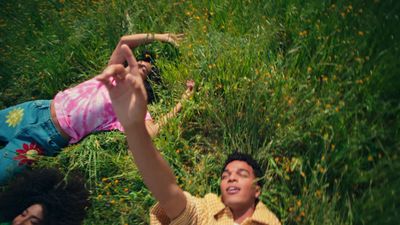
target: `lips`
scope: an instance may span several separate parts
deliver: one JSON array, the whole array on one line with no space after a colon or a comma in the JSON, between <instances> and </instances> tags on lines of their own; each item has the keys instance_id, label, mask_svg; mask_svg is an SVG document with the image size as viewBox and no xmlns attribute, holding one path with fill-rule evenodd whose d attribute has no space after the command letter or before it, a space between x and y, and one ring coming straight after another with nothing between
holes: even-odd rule
<instances>
[{"instance_id":1,"label":"lips","mask_svg":"<svg viewBox=\"0 0 400 225\"><path fill-rule=\"evenodd\" d=\"M240 188L233 186L229 186L231 187L226 188L226 192L229 194L235 194L239 192L240 190Z\"/></svg>"}]
</instances>

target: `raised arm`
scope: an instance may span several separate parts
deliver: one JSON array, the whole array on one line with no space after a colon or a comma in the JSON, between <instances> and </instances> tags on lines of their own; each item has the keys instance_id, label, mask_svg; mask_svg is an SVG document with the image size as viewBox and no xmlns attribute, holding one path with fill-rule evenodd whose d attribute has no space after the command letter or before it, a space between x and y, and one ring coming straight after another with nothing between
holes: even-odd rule
<instances>
[{"instance_id":1,"label":"raised arm","mask_svg":"<svg viewBox=\"0 0 400 225\"><path fill-rule=\"evenodd\" d=\"M105 84L109 92L113 107L118 119L124 128L130 150L133 154L134 160L141 174L145 184L153 194L170 219L176 218L186 208L186 199L181 188L177 185L175 176L167 163L156 149L153 144L145 126L144 118L147 111L147 99L146 91L138 70L138 65L131 51L127 45L121 45L121 51L129 65L129 72L120 64L108 66L103 73L96 78ZM114 78L115 82L110 81L110 77Z\"/></svg>"},{"instance_id":2,"label":"raised arm","mask_svg":"<svg viewBox=\"0 0 400 225\"><path fill-rule=\"evenodd\" d=\"M108 65L116 64L120 64L124 62L125 58L121 52L121 47L123 44L127 45L131 48L135 48L141 45L147 44L153 42L153 41L157 41L169 43L177 47L182 39L183 38L183 34L176 34L168 33L162 34L146 33L142 33L140 34L126 35L122 37L113 52L109 60Z\"/></svg>"},{"instance_id":3,"label":"raised arm","mask_svg":"<svg viewBox=\"0 0 400 225\"><path fill-rule=\"evenodd\" d=\"M169 119L176 117L179 112L181 111L183 102L193 95L194 91L194 86L195 84L193 80L188 80L186 84L187 89L185 91L182 95L180 100L179 101L172 109L172 110L165 114L161 116L160 117L155 123L151 120L147 120L145 123L147 129L149 133L152 138L158 135L159 132L162 127L166 125Z\"/></svg>"}]
</instances>

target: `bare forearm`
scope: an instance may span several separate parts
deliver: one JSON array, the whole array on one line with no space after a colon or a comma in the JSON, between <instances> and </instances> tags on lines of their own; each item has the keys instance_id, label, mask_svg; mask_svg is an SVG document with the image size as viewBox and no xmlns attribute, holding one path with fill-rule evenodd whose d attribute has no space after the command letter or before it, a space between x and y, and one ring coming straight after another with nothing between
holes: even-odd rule
<instances>
[{"instance_id":1,"label":"bare forearm","mask_svg":"<svg viewBox=\"0 0 400 225\"><path fill-rule=\"evenodd\" d=\"M160 128L164 126L168 121L170 119L174 117L181 111L182 107L182 106L181 102L178 102L172 110L166 114L161 117L157 123L158 128Z\"/></svg>"},{"instance_id":2,"label":"bare forearm","mask_svg":"<svg viewBox=\"0 0 400 225\"><path fill-rule=\"evenodd\" d=\"M122 63L124 59L122 55L119 53L120 47L121 45L125 44L129 46L131 48L135 48L141 45L147 44L152 42L155 41L168 41L168 37L164 34L144 33L140 33L142 34L138 34L126 35L122 37L121 38L117 46L113 52L112 56L111 56L109 61L109 65L118 63Z\"/></svg>"},{"instance_id":3,"label":"bare forearm","mask_svg":"<svg viewBox=\"0 0 400 225\"><path fill-rule=\"evenodd\" d=\"M175 218L184 208L187 203L182 191L176 183L175 177L167 162L161 156L154 146L148 133L147 132L144 124L138 124L131 128L125 128L125 132L130 150L133 154L134 160L141 174L146 185L160 204L163 209L166 209L167 215L171 218Z\"/></svg>"},{"instance_id":4,"label":"bare forearm","mask_svg":"<svg viewBox=\"0 0 400 225\"><path fill-rule=\"evenodd\" d=\"M177 115L182 109L182 102L189 98L190 97L192 93L190 90L187 90L182 94L181 99L174 107L171 111L164 115L160 117L160 118L158 121L155 125L157 129L157 131L167 123L169 119L170 119L177 116Z\"/></svg>"},{"instance_id":5,"label":"bare forearm","mask_svg":"<svg viewBox=\"0 0 400 225\"><path fill-rule=\"evenodd\" d=\"M123 36L120 41L121 44L127 44L129 47L134 48L140 45L150 43L154 41L167 41L167 36L164 34L144 33L140 34L127 35Z\"/></svg>"}]
</instances>

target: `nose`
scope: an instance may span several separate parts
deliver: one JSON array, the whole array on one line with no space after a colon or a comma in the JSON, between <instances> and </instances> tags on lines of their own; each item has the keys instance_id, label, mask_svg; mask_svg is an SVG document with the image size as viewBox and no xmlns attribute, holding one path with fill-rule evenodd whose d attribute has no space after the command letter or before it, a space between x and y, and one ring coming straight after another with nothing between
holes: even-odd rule
<instances>
[{"instance_id":1,"label":"nose","mask_svg":"<svg viewBox=\"0 0 400 225\"><path fill-rule=\"evenodd\" d=\"M230 174L228 178L228 182L233 182L237 181L237 176L233 173L231 174Z\"/></svg>"},{"instance_id":2,"label":"nose","mask_svg":"<svg viewBox=\"0 0 400 225\"><path fill-rule=\"evenodd\" d=\"M24 217L23 217L20 215L18 215L13 221L12 225L23 225L25 221Z\"/></svg>"}]
</instances>

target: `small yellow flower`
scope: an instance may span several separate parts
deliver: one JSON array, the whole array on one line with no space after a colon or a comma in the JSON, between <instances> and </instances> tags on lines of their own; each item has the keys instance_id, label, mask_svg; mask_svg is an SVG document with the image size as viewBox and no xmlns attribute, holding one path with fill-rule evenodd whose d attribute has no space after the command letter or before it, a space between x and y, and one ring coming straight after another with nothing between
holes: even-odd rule
<instances>
[{"instance_id":1,"label":"small yellow flower","mask_svg":"<svg viewBox=\"0 0 400 225\"><path fill-rule=\"evenodd\" d=\"M7 118L6 123L7 121L8 126L16 127L21 121L23 117L24 113L24 110L20 108L16 108L16 109L11 110L6 117Z\"/></svg>"},{"instance_id":2,"label":"small yellow flower","mask_svg":"<svg viewBox=\"0 0 400 225\"><path fill-rule=\"evenodd\" d=\"M360 36L364 36L364 32L362 31L358 31L357 35L358 34Z\"/></svg>"},{"instance_id":3,"label":"small yellow flower","mask_svg":"<svg viewBox=\"0 0 400 225\"><path fill-rule=\"evenodd\" d=\"M368 157L368 161L371 161L369 162L373 161L373 158L370 154Z\"/></svg>"},{"instance_id":4,"label":"small yellow flower","mask_svg":"<svg viewBox=\"0 0 400 225\"><path fill-rule=\"evenodd\" d=\"M304 37L308 35L308 31L306 30L299 32L299 36Z\"/></svg>"},{"instance_id":5,"label":"small yellow flower","mask_svg":"<svg viewBox=\"0 0 400 225\"><path fill-rule=\"evenodd\" d=\"M322 192L319 190L318 189L315 193L315 194L317 198L321 198L322 196Z\"/></svg>"},{"instance_id":6,"label":"small yellow flower","mask_svg":"<svg viewBox=\"0 0 400 225\"><path fill-rule=\"evenodd\" d=\"M307 73L311 73L312 72L312 68L311 67L307 67Z\"/></svg>"},{"instance_id":7,"label":"small yellow flower","mask_svg":"<svg viewBox=\"0 0 400 225\"><path fill-rule=\"evenodd\" d=\"M355 83L359 84L363 84L363 80L359 79L355 81L357 82Z\"/></svg>"}]
</instances>

